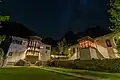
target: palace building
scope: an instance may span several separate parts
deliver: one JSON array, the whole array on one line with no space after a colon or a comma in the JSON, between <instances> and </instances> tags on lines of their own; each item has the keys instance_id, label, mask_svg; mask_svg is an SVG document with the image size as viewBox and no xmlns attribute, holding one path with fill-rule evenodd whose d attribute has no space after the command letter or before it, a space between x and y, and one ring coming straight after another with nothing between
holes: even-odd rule
<instances>
[{"instance_id":1,"label":"palace building","mask_svg":"<svg viewBox=\"0 0 120 80\"><path fill-rule=\"evenodd\" d=\"M116 47L115 38L114 40L115 35L112 35L112 33L108 34L106 34L106 35L93 38L92 38L88 36L84 37L79 40L78 39L78 43L74 45L69 48L69 60L73 60L78 59L83 60L98 59L107 59L105 58L109 59L120 58L120 57L117 52Z\"/></svg>"},{"instance_id":2,"label":"palace building","mask_svg":"<svg viewBox=\"0 0 120 80\"><path fill-rule=\"evenodd\" d=\"M1 34L7 35L6 36L7 38L5 39L9 39L1 43L1 45L3 45L8 44L5 46L1 46L5 52L5 53L7 56L7 61L8 65L10 63L14 63L22 59L22 60L26 60L32 63L35 63L37 61L46 61L50 60L51 46L52 45L45 44L42 42L42 38L38 35L32 31L27 28L23 25L17 23L9 22L3 22L5 23L1 24L2 28L0 30Z\"/></svg>"}]
</instances>

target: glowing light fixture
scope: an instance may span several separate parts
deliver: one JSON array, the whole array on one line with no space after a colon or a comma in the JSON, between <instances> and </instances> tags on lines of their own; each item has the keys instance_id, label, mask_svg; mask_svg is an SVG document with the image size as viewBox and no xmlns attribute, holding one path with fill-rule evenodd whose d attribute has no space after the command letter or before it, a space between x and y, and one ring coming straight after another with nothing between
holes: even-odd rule
<instances>
[{"instance_id":1,"label":"glowing light fixture","mask_svg":"<svg viewBox=\"0 0 120 80\"><path fill-rule=\"evenodd\" d=\"M28 50L30 49L29 47Z\"/></svg>"},{"instance_id":2,"label":"glowing light fixture","mask_svg":"<svg viewBox=\"0 0 120 80\"><path fill-rule=\"evenodd\" d=\"M70 48L67 50L72 50Z\"/></svg>"},{"instance_id":3,"label":"glowing light fixture","mask_svg":"<svg viewBox=\"0 0 120 80\"><path fill-rule=\"evenodd\" d=\"M40 46L40 48L43 48L43 46Z\"/></svg>"}]
</instances>

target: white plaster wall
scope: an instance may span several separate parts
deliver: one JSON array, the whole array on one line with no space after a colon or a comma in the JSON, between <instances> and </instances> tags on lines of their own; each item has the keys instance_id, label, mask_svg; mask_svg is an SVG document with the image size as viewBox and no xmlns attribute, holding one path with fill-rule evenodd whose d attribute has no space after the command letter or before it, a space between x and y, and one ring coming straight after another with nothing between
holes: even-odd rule
<instances>
[{"instance_id":1,"label":"white plaster wall","mask_svg":"<svg viewBox=\"0 0 120 80\"><path fill-rule=\"evenodd\" d=\"M69 52L69 56L68 60L72 60L79 59L80 58L80 54L79 56L80 52L77 52L77 44L70 46L69 50L68 48ZM75 53L73 53L73 48L75 48ZM72 56L71 57L71 55L72 55Z\"/></svg>"},{"instance_id":2,"label":"white plaster wall","mask_svg":"<svg viewBox=\"0 0 120 80\"><path fill-rule=\"evenodd\" d=\"M73 53L75 54L68 59L69 60L73 60L77 59L77 53Z\"/></svg>"},{"instance_id":3,"label":"white plaster wall","mask_svg":"<svg viewBox=\"0 0 120 80\"><path fill-rule=\"evenodd\" d=\"M90 48L83 48L85 49L80 49L80 59L83 60L90 60L91 58L90 52Z\"/></svg>"},{"instance_id":4,"label":"white plaster wall","mask_svg":"<svg viewBox=\"0 0 120 80\"><path fill-rule=\"evenodd\" d=\"M40 58L38 58L42 61L46 61L50 60L51 48L51 45L43 44L41 49L40 50ZM49 50L45 48L48 47L50 48ZM47 50L47 54L46 52Z\"/></svg>"},{"instance_id":5,"label":"white plaster wall","mask_svg":"<svg viewBox=\"0 0 120 80\"><path fill-rule=\"evenodd\" d=\"M10 62L15 62L19 60L20 59L24 59L25 57L24 52L26 51L28 42L26 39L17 37L13 37L13 39L16 39L24 41L22 42L23 44L22 45L16 44L11 43L9 48L8 50L7 57L8 55L7 61ZM10 51L11 52L13 52L12 55L13 56L9 56Z\"/></svg>"},{"instance_id":6,"label":"white plaster wall","mask_svg":"<svg viewBox=\"0 0 120 80\"><path fill-rule=\"evenodd\" d=\"M98 59L97 53L95 49L94 48L90 48L90 51L91 59L94 58L94 59Z\"/></svg>"},{"instance_id":7,"label":"white plaster wall","mask_svg":"<svg viewBox=\"0 0 120 80\"><path fill-rule=\"evenodd\" d=\"M97 49L101 54L104 58L109 58L109 56L107 48L103 47L99 45L97 45Z\"/></svg>"},{"instance_id":8,"label":"white plaster wall","mask_svg":"<svg viewBox=\"0 0 120 80\"><path fill-rule=\"evenodd\" d=\"M101 49L100 47L100 52L101 50L103 54L104 51L105 55L108 55L105 53L108 53L110 59L111 58L115 58L115 55L116 51L115 53L114 48L116 48L116 45L114 41L114 36L110 36L109 34L104 36L102 36L95 39L99 41L95 42L100 46L107 49L107 52L105 49ZM112 47L108 47L105 41L107 39L109 39L111 43ZM105 58L106 58L106 57L105 56Z\"/></svg>"}]
</instances>

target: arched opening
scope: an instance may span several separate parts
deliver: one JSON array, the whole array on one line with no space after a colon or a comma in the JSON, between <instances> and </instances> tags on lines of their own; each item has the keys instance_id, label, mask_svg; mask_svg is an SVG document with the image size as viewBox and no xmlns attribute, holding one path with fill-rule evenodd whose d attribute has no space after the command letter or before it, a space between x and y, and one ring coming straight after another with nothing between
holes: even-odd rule
<instances>
[{"instance_id":1,"label":"arched opening","mask_svg":"<svg viewBox=\"0 0 120 80\"><path fill-rule=\"evenodd\" d=\"M39 51L27 50L25 59L33 64L37 61L39 60L39 56L40 52Z\"/></svg>"}]
</instances>

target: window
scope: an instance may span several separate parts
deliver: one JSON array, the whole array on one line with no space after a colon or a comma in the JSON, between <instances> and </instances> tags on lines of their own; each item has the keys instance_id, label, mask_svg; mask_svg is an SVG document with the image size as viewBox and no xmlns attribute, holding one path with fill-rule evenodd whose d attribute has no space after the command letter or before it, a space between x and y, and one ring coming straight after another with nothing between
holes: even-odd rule
<instances>
[{"instance_id":1,"label":"window","mask_svg":"<svg viewBox=\"0 0 120 80\"><path fill-rule=\"evenodd\" d=\"M26 44L25 40L24 42L22 42L23 45L27 45Z\"/></svg>"},{"instance_id":2,"label":"window","mask_svg":"<svg viewBox=\"0 0 120 80\"><path fill-rule=\"evenodd\" d=\"M50 47L46 47L46 49L50 50Z\"/></svg>"},{"instance_id":3,"label":"window","mask_svg":"<svg viewBox=\"0 0 120 80\"><path fill-rule=\"evenodd\" d=\"M9 52L9 56L12 56L13 52Z\"/></svg>"},{"instance_id":4,"label":"window","mask_svg":"<svg viewBox=\"0 0 120 80\"><path fill-rule=\"evenodd\" d=\"M15 44L15 40L12 40L12 43Z\"/></svg>"},{"instance_id":5,"label":"window","mask_svg":"<svg viewBox=\"0 0 120 80\"><path fill-rule=\"evenodd\" d=\"M32 44L31 40L29 43L29 46L33 45Z\"/></svg>"},{"instance_id":6,"label":"window","mask_svg":"<svg viewBox=\"0 0 120 80\"><path fill-rule=\"evenodd\" d=\"M47 51L46 52L47 54Z\"/></svg>"},{"instance_id":7,"label":"window","mask_svg":"<svg viewBox=\"0 0 120 80\"><path fill-rule=\"evenodd\" d=\"M20 41L16 40L16 44L19 44L19 42Z\"/></svg>"},{"instance_id":8,"label":"window","mask_svg":"<svg viewBox=\"0 0 120 80\"><path fill-rule=\"evenodd\" d=\"M73 48L73 53L75 53L75 48Z\"/></svg>"},{"instance_id":9,"label":"window","mask_svg":"<svg viewBox=\"0 0 120 80\"><path fill-rule=\"evenodd\" d=\"M38 42L36 42L36 48L40 49L40 43Z\"/></svg>"},{"instance_id":10,"label":"window","mask_svg":"<svg viewBox=\"0 0 120 80\"><path fill-rule=\"evenodd\" d=\"M14 44L18 44L22 45L22 41L16 40L12 40L13 45Z\"/></svg>"},{"instance_id":11,"label":"window","mask_svg":"<svg viewBox=\"0 0 120 80\"><path fill-rule=\"evenodd\" d=\"M19 44L22 45L22 41L19 41Z\"/></svg>"},{"instance_id":12,"label":"window","mask_svg":"<svg viewBox=\"0 0 120 80\"><path fill-rule=\"evenodd\" d=\"M108 40L107 38L106 43L108 47L112 47L111 43L109 39Z\"/></svg>"},{"instance_id":13,"label":"window","mask_svg":"<svg viewBox=\"0 0 120 80\"><path fill-rule=\"evenodd\" d=\"M79 52L79 48L77 48L77 52Z\"/></svg>"}]
</instances>

